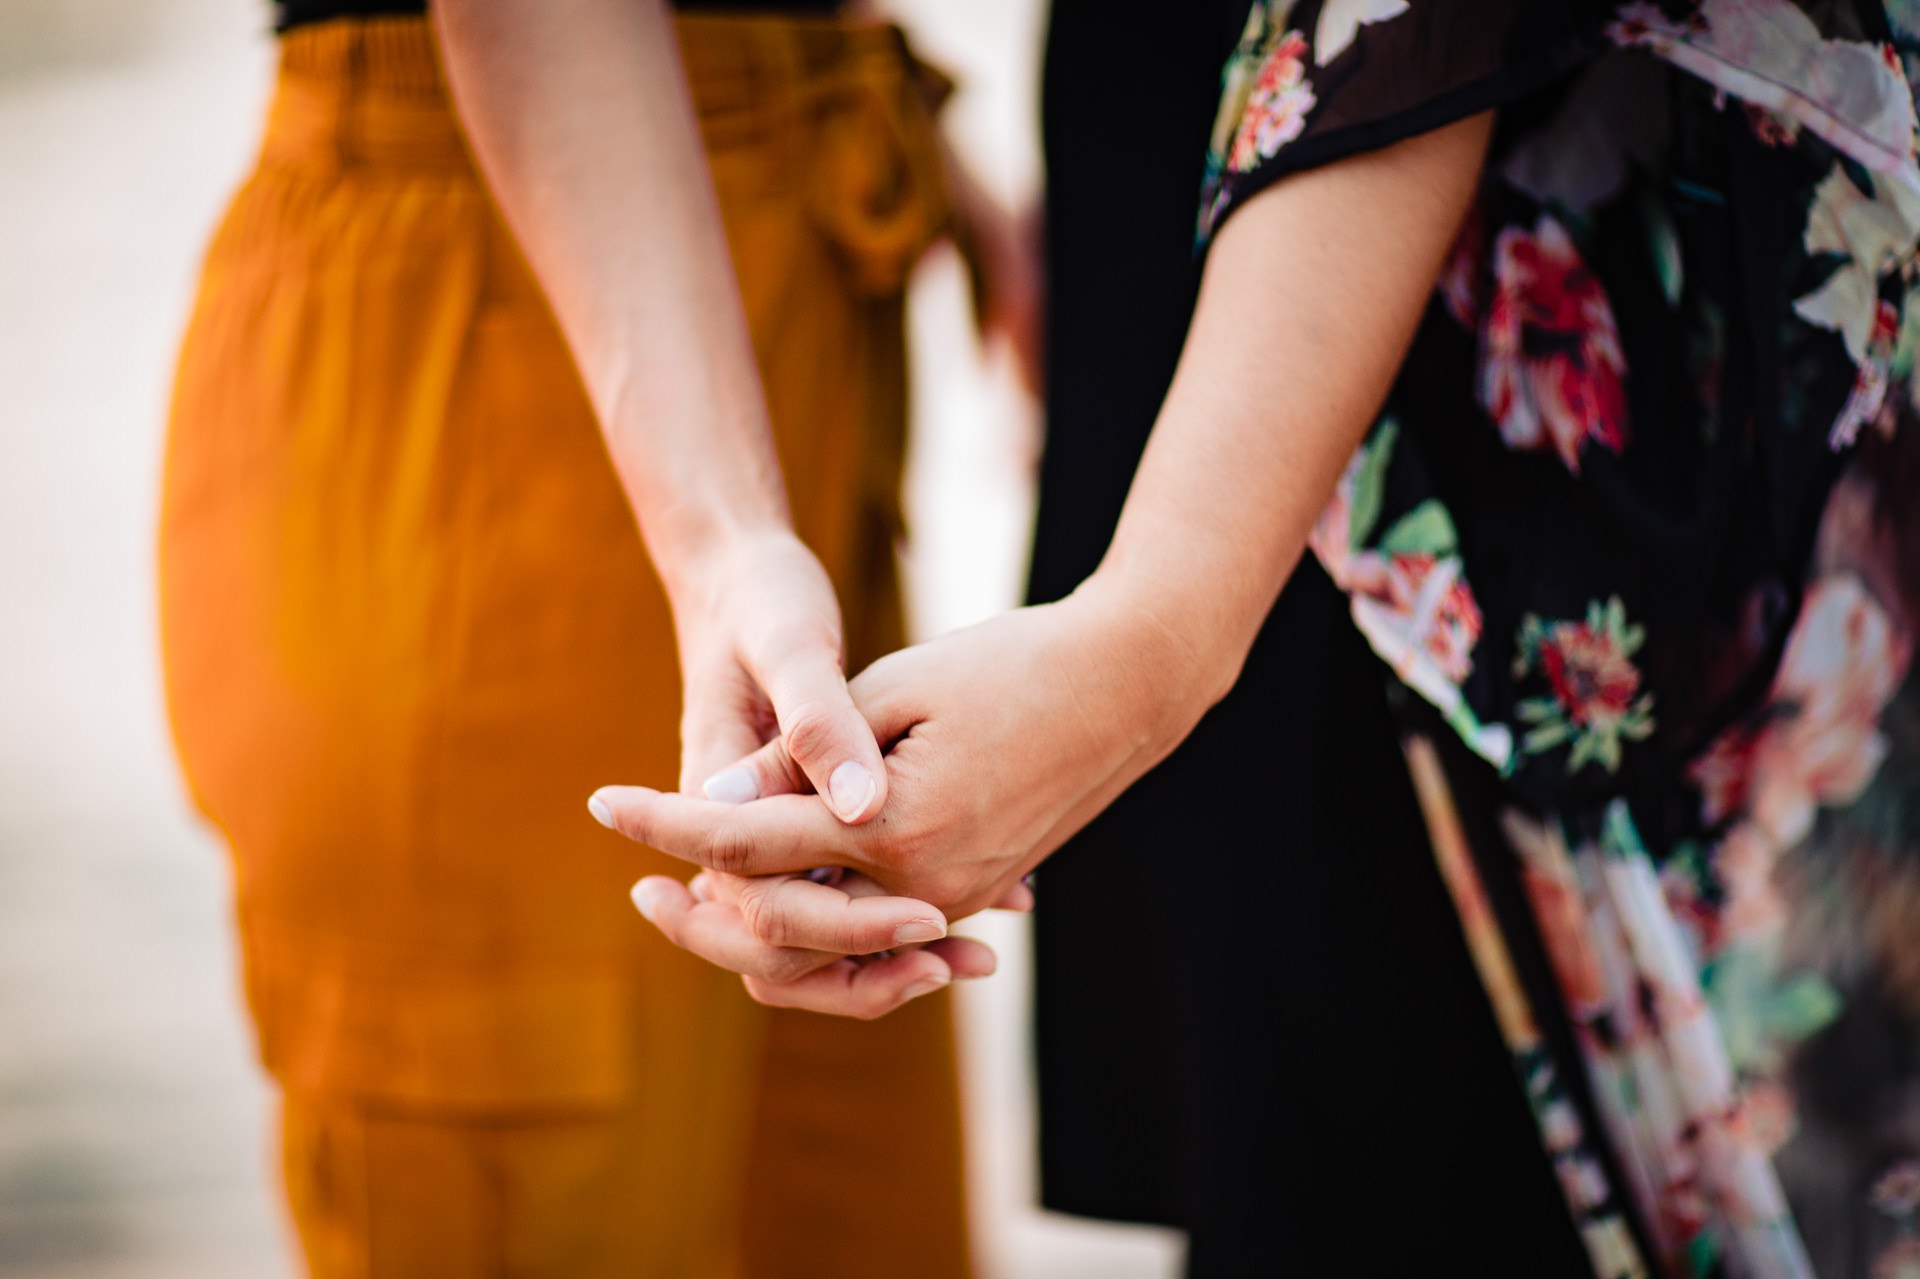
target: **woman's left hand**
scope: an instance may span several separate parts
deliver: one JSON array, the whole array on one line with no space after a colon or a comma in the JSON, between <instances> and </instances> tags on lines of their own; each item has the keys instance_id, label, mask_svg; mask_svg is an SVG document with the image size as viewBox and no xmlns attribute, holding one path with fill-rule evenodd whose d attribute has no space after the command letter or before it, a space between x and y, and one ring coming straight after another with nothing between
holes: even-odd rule
<instances>
[{"instance_id":1,"label":"woman's left hand","mask_svg":"<svg viewBox=\"0 0 1920 1279\"><path fill-rule=\"evenodd\" d=\"M853 681L850 691L886 749L889 801L874 819L856 828L841 824L803 785L775 743L739 764L762 799L738 806L635 787L606 787L596 795L621 833L715 872L695 880L706 902L669 877L644 879L634 892L643 911L677 943L742 974L756 999L825 1011L872 1015L873 993L857 990L856 970L834 966L784 982L768 959L780 950L845 951L837 924L843 912L803 878L756 878L826 866L846 867L894 894L922 899L955 919L995 904L1020 904L1022 877L1170 750L1225 686L1172 639L1173 632L1118 594L1091 585L1063 603L1020 610L884 658Z\"/></svg>"}]
</instances>

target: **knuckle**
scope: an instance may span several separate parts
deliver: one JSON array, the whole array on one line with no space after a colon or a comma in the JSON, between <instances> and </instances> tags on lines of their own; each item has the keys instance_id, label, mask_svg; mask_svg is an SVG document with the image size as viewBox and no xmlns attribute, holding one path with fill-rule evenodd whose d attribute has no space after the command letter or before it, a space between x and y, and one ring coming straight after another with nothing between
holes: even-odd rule
<instances>
[{"instance_id":1,"label":"knuckle","mask_svg":"<svg viewBox=\"0 0 1920 1279\"><path fill-rule=\"evenodd\" d=\"M827 943L840 952L850 955L876 954L893 946L893 926L885 921L864 921L848 918L837 922Z\"/></svg>"},{"instance_id":2,"label":"knuckle","mask_svg":"<svg viewBox=\"0 0 1920 1279\"><path fill-rule=\"evenodd\" d=\"M738 903L746 926L757 940L771 946L785 946L791 943L791 928L787 912L782 908L774 892L754 888L742 892Z\"/></svg>"},{"instance_id":3,"label":"knuckle","mask_svg":"<svg viewBox=\"0 0 1920 1279\"><path fill-rule=\"evenodd\" d=\"M722 823L709 832L703 843L701 863L713 870L726 874L738 875L747 873L752 867L755 849L750 834L736 822L730 820Z\"/></svg>"},{"instance_id":4,"label":"knuckle","mask_svg":"<svg viewBox=\"0 0 1920 1279\"><path fill-rule=\"evenodd\" d=\"M835 733L835 715L826 707L813 703L797 709L789 718L781 736L788 756L802 765L820 760L831 747Z\"/></svg>"}]
</instances>

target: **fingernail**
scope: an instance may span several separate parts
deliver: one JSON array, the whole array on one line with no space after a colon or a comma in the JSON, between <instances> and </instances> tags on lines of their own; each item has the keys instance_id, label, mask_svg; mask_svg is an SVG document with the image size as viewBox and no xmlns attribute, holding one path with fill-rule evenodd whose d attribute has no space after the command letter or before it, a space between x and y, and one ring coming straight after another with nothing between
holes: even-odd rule
<instances>
[{"instance_id":1,"label":"fingernail","mask_svg":"<svg viewBox=\"0 0 1920 1279\"><path fill-rule=\"evenodd\" d=\"M610 807L599 794L595 793L587 802L587 806L591 815L603 826L611 829L615 827L614 817Z\"/></svg>"},{"instance_id":2,"label":"fingernail","mask_svg":"<svg viewBox=\"0 0 1920 1279\"><path fill-rule=\"evenodd\" d=\"M689 884L689 890L696 900L703 903L713 902L715 898L708 875L703 873L696 876Z\"/></svg>"},{"instance_id":3,"label":"fingernail","mask_svg":"<svg viewBox=\"0 0 1920 1279\"><path fill-rule=\"evenodd\" d=\"M844 868L835 866L815 868L806 872L803 877L810 882L831 887L836 886L841 882L845 874Z\"/></svg>"},{"instance_id":4,"label":"fingernail","mask_svg":"<svg viewBox=\"0 0 1920 1279\"><path fill-rule=\"evenodd\" d=\"M946 986L950 979L944 976L924 978L906 988L902 993L902 1001L908 1001L929 994Z\"/></svg>"},{"instance_id":5,"label":"fingernail","mask_svg":"<svg viewBox=\"0 0 1920 1279\"><path fill-rule=\"evenodd\" d=\"M896 946L910 945L928 942L942 938L947 934L945 928L933 920L927 919L916 919L899 926L894 932L893 941Z\"/></svg>"},{"instance_id":6,"label":"fingernail","mask_svg":"<svg viewBox=\"0 0 1920 1279\"><path fill-rule=\"evenodd\" d=\"M728 804L743 804L757 799L761 796L757 778L753 770L740 766L733 766L720 772L707 779L702 788L704 796L711 801Z\"/></svg>"},{"instance_id":7,"label":"fingernail","mask_svg":"<svg viewBox=\"0 0 1920 1279\"><path fill-rule=\"evenodd\" d=\"M877 784L866 768L858 762L850 760L843 763L834 770L829 779L829 795L833 808L842 820L850 822L863 813L877 792Z\"/></svg>"},{"instance_id":8,"label":"fingernail","mask_svg":"<svg viewBox=\"0 0 1920 1279\"><path fill-rule=\"evenodd\" d=\"M644 879L635 884L631 892L632 899L639 912L651 923L654 919L657 903L658 887L649 879Z\"/></svg>"}]
</instances>

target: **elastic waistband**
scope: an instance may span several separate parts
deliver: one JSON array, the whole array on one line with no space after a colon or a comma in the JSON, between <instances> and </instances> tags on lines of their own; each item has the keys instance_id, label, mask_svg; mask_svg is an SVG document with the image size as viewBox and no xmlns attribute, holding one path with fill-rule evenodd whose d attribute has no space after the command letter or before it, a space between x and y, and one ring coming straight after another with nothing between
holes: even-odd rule
<instances>
[{"instance_id":1,"label":"elastic waistband","mask_svg":"<svg viewBox=\"0 0 1920 1279\"><path fill-rule=\"evenodd\" d=\"M470 157L453 111L431 24L422 17L400 17L332 20L298 28L281 38L278 82L263 151L267 160L309 162L323 157L344 164L386 164L443 169L470 169ZM950 86L911 57L898 27L848 19L690 14L676 17L676 28L694 102L710 150L765 131L813 99L916 78L931 102Z\"/></svg>"}]
</instances>

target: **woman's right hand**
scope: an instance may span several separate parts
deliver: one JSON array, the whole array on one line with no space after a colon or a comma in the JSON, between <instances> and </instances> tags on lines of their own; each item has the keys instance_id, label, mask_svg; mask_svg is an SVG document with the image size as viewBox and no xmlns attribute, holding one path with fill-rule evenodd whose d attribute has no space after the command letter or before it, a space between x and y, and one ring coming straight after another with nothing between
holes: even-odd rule
<instances>
[{"instance_id":1,"label":"woman's right hand","mask_svg":"<svg viewBox=\"0 0 1920 1279\"><path fill-rule=\"evenodd\" d=\"M739 786L751 774L714 774L777 738L789 759L840 820L853 825L868 819L885 803L887 781L879 744L848 692L844 665L841 612L827 574L811 551L790 530L773 528L734 536L677 573L673 603L683 680L681 791L735 804L758 797Z\"/></svg>"},{"instance_id":2,"label":"woman's right hand","mask_svg":"<svg viewBox=\"0 0 1920 1279\"><path fill-rule=\"evenodd\" d=\"M748 327L666 0L556 0L533 6L478 0L436 0L433 10L454 102L488 185L560 321L649 551L673 605L686 686L683 777L690 785L777 734L838 817L857 822L877 812L886 795L879 750L845 692L839 608L822 567L793 531Z\"/></svg>"}]
</instances>

